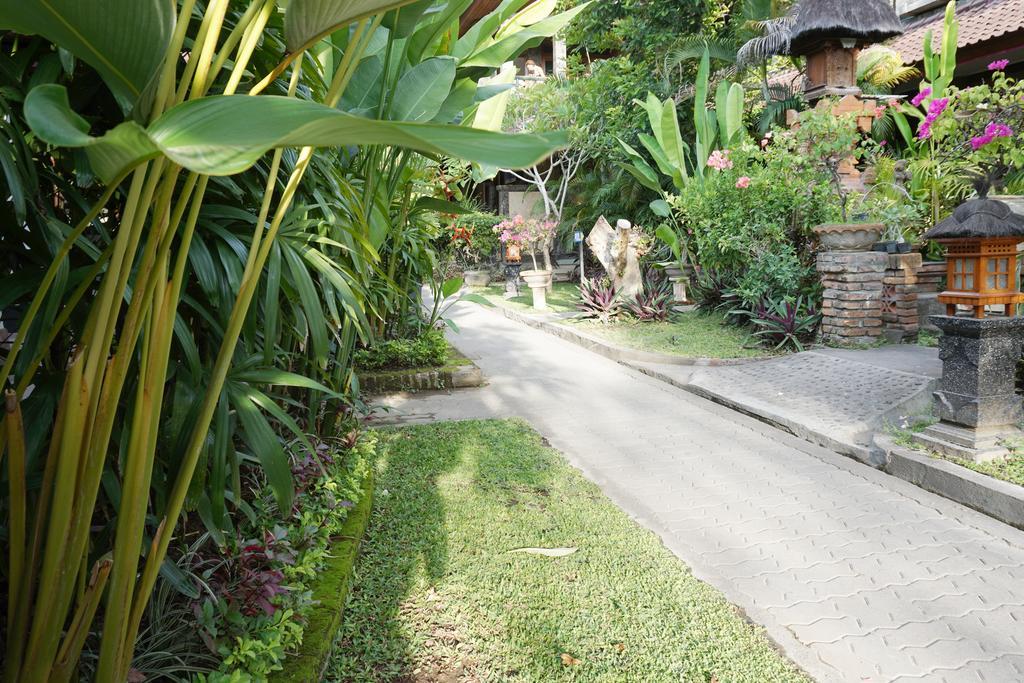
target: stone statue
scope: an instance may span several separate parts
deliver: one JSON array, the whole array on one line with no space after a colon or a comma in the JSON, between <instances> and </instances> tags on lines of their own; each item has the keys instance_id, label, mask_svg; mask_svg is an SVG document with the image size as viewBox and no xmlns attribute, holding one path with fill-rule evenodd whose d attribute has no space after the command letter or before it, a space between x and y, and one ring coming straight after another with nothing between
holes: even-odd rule
<instances>
[{"instance_id":1,"label":"stone statue","mask_svg":"<svg viewBox=\"0 0 1024 683\"><path fill-rule=\"evenodd\" d=\"M637 250L637 243L631 223L625 220L618 220L614 230L603 215L597 222L587 238L587 243L604 268L619 293L626 297L634 297L643 293L642 275Z\"/></svg>"}]
</instances>

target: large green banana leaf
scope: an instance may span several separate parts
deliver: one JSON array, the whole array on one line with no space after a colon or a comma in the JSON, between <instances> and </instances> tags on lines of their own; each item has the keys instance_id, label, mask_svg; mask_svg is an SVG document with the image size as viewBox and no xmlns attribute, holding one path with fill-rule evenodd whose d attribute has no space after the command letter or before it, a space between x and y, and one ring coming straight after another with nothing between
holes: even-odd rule
<instances>
[{"instance_id":1,"label":"large green banana leaf","mask_svg":"<svg viewBox=\"0 0 1024 683\"><path fill-rule=\"evenodd\" d=\"M8 29L25 34L37 34L71 52L97 70L126 112L138 104L145 110L147 96L163 61L176 20L175 3L171 0L105 0L101 3L88 0L3 0L0 4L0 29Z\"/></svg>"},{"instance_id":2,"label":"large green banana leaf","mask_svg":"<svg viewBox=\"0 0 1024 683\"><path fill-rule=\"evenodd\" d=\"M446 155L481 163L515 167L531 166L568 142L565 133L507 135L464 127L364 119L314 102L278 96L212 96L183 103L167 111L145 129L133 122L126 122L99 138L88 135L88 123L70 109L66 90L60 85L43 85L32 90L25 101L26 120L41 139L53 145L85 148L98 176L109 184L139 162L162 155L191 171L209 175L231 175L248 169L269 149L285 147L333 147L349 145L394 145L432 154Z\"/></svg>"},{"instance_id":3,"label":"large green banana leaf","mask_svg":"<svg viewBox=\"0 0 1024 683\"><path fill-rule=\"evenodd\" d=\"M285 17L285 36L288 49L294 51L301 49L342 27L358 20L416 2L416 0L290 0Z\"/></svg>"},{"instance_id":4,"label":"large green banana leaf","mask_svg":"<svg viewBox=\"0 0 1024 683\"><path fill-rule=\"evenodd\" d=\"M497 68L517 54L532 41L553 36L564 28L579 14L588 8L591 3L585 2L569 10L536 22L489 42L485 42L460 62L460 67L484 67Z\"/></svg>"}]
</instances>

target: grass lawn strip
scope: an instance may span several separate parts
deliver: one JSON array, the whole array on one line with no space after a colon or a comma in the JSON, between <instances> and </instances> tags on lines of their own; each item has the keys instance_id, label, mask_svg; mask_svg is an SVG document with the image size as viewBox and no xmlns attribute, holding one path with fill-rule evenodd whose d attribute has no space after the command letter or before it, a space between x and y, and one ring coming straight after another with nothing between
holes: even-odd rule
<instances>
[{"instance_id":1,"label":"grass lawn strip","mask_svg":"<svg viewBox=\"0 0 1024 683\"><path fill-rule=\"evenodd\" d=\"M571 321L571 325L619 345L641 351L660 353L692 358L714 358L719 359L764 357L772 354L764 348L745 348L752 343L747 330L724 324L722 315L686 312L675 314L671 320L666 322L641 322L619 321L607 324L594 320Z\"/></svg>"},{"instance_id":2,"label":"grass lawn strip","mask_svg":"<svg viewBox=\"0 0 1024 683\"><path fill-rule=\"evenodd\" d=\"M381 433L375 503L353 589L325 681L587 681L786 682L807 680L771 643L714 589L698 580L653 534L637 525L526 425L517 421L474 421L413 427ZM524 548L575 548L565 557L549 557L511 551Z\"/></svg>"},{"instance_id":3,"label":"grass lawn strip","mask_svg":"<svg viewBox=\"0 0 1024 683\"><path fill-rule=\"evenodd\" d=\"M492 285L474 291L483 296L495 305L514 310L522 313L541 314L575 312L579 297L579 287L577 283L563 282L552 283L553 291L547 294L546 299L549 311L538 311L533 308L532 291L526 285L520 284L520 296L510 299L504 299L504 282Z\"/></svg>"},{"instance_id":4,"label":"grass lawn strip","mask_svg":"<svg viewBox=\"0 0 1024 683\"><path fill-rule=\"evenodd\" d=\"M606 324L590 319L566 320L563 324L569 325L618 345L640 351L675 355L680 357L725 359L762 357L771 355L767 349L746 347L753 344L749 334L745 329L724 324L724 317L717 313L707 314L694 311L674 314L670 321L662 323L619 320ZM579 296L578 286L573 283L555 283L553 293L547 295L549 313L575 312ZM492 285L479 292L494 304L523 313L541 313L532 309L532 294L524 287L522 296L511 299L503 299L504 285Z\"/></svg>"}]
</instances>

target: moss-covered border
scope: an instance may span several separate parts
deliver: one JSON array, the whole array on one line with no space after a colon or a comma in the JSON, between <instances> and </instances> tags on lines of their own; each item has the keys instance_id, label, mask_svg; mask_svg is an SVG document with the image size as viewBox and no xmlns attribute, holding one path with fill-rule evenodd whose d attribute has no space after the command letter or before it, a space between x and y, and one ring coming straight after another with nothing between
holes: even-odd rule
<instances>
[{"instance_id":1,"label":"moss-covered border","mask_svg":"<svg viewBox=\"0 0 1024 683\"><path fill-rule=\"evenodd\" d=\"M395 369L375 371L357 371L361 390L368 394L382 394L391 392L439 390L480 386L483 382L483 375L475 364L448 342L449 358L445 365L441 366L406 369Z\"/></svg>"},{"instance_id":2,"label":"moss-covered border","mask_svg":"<svg viewBox=\"0 0 1024 683\"><path fill-rule=\"evenodd\" d=\"M372 507L374 480L372 468L364 480L361 499L350 513L341 531L339 541L332 545L332 556L320 573L313 590L313 597L317 602L308 614L300 651L284 660L283 669L269 677L270 683L319 683L331 652L333 642L340 625L350 588L353 571L361 542L367 526Z\"/></svg>"}]
</instances>

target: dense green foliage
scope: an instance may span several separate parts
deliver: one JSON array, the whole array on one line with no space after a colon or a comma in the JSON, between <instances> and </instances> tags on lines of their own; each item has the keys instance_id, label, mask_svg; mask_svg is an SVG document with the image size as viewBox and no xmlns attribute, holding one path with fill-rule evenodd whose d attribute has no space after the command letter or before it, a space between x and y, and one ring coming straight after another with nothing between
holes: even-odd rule
<instances>
[{"instance_id":1,"label":"dense green foliage","mask_svg":"<svg viewBox=\"0 0 1024 683\"><path fill-rule=\"evenodd\" d=\"M431 680L570 681L802 681L806 679L716 591L696 578L652 533L640 527L528 427L518 422L468 420L383 432L375 503L346 616L325 681L395 681L418 677ZM576 549L565 557L547 557L509 551L535 547Z\"/></svg>"},{"instance_id":2,"label":"dense green foliage","mask_svg":"<svg viewBox=\"0 0 1024 683\"><path fill-rule=\"evenodd\" d=\"M700 31L707 3L703 0L609 0L599 3L589 12L570 26L566 36L567 42L578 49L596 53L619 52L639 61L654 62L683 37ZM579 3L575 0L566 0L565 4L569 6Z\"/></svg>"},{"instance_id":3,"label":"dense green foliage","mask_svg":"<svg viewBox=\"0 0 1024 683\"><path fill-rule=\"evenodd\" d=\"M449 348L442 332L438 330L429 330L416 337L383 341L368 348L356 351L354 358L355 367L360 370L381 370L436 367L445 365L449 357Z\"/></svg>"},{"instance_id":4,"label":"dense green foliage","mask_svg":"<svg viewBox=\"0 0 1024 683\"><path fill-rule=\"evenodd\" d=\"M458 16L470 2L365 0L343 3L206 0L110 0L101 8L71 0L29 0L0 7L4 180L0 242L0 308L5 322L20 316L19 333L0 349L1 376L8 389L0 449L10 467L0 500L2 519L5 670L6 680L121 680L165 671L159 650L184 626L197 633L183 584L167 567L194 553L228 566L245 559L257 574L274 571L238 543L254 508L266 506L257 538L290 519L307 457L319 461L321 440L347 439L362 406L351 379L355 346L429 326L419 308L420 288L434 276L445 203L438 170L446 155L485 164L531 165L557 147L562 135L512 137L468 125L496 90L479 88L479 81L538 37L556 32L574 15L553 17L528 29L517 12L525 6L533 22L551 7L506 2L473 33L458 37ZM261 649L282 655L298 626L294 611L271 595L268 606L280 639L260 644L255 636L237 656L216 644L208 653L243 666ZM152 595L162 596L161 610L150 609Z\"/></svg>"}]
</instances>

